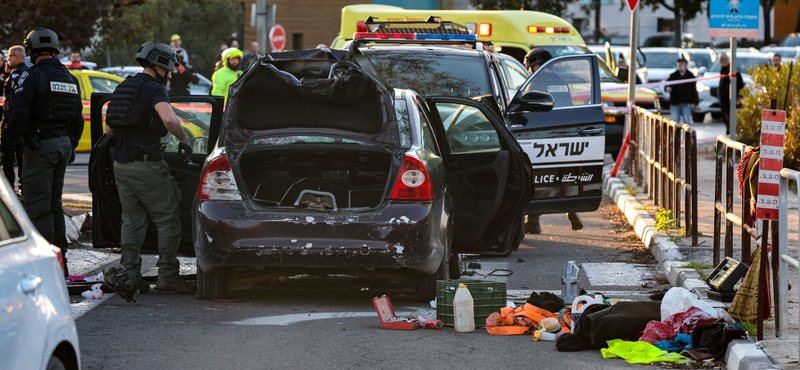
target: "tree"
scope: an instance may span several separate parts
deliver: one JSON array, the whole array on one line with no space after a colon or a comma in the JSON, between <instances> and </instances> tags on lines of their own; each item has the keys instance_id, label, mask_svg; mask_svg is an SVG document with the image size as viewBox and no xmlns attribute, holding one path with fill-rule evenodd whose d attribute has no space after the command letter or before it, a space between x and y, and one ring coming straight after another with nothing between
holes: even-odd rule
<instances>
[{"instance_id":1,"label":"tree","mask_svg":"<svg viewBox=\"0 0 800 370\"><path fill-rule=\"evenodd\" d=\"M46 27L54 31L58 34L65 34L65 40L61 42L62 47L69 47L75 51L91 45L91 39L96 33L95 25L101 20L111 18L114 12L130 4L138 3L142 1L118 0L76 0L64 1L42 0L26 0L24 1L4 1L0 15L0 39L4 41L4 47L22 44L24 39L31 30L37 27ZM114 31L121 31L115 27Z\"/></svg>"},{"instance_id":2,"label":"tree","mask_svg":"<svg viewBox=\"0 0 800 370\"><path fill-rule=\"evenodd\" d=\"M519 9L540 11L558 16L563 18L573 15L567 11L569 5L578 0L470 0L470 4L481 10L515 10Z\"/></svg>"},{"instance_id":3,"label":"tree","mask_svg":"<svg viewBox=\"0 0 800 370\"><path fill-rule=\"evenodd\" d=\"M238 30L243 20L241 3L229 0L144 0L141 4L131 7L117 17L102 23L100 34L102 39L95 48L96 55L105 55L109 52L116 57L112 64L135 64L135 53L139 46L146 41L169 43L171 35L179 34L190 59L190 63L201 74L210 77L214 70L215 59L218 53L220 44L225 43L232 31ZM112 26L117 23L129 25L124 32L119 32Z\"/></svg>"},{"instance_id":4,"label":"tree","mask_svg":"<svg viewBox=\"0 0 800 370\"><path fill-rule=\"evenodd\" d=\"M676 46L680 47L682 42L682 25L684 21L692 20L693 19L704 10L704 4L708 4L708 0L672 0L672 4L670 4L665 0L640 0L639 8L645 6L650 7L654 12L658 7L662 7L673 12L674 16L675 44Z\"/></svg>"}]
</instances>

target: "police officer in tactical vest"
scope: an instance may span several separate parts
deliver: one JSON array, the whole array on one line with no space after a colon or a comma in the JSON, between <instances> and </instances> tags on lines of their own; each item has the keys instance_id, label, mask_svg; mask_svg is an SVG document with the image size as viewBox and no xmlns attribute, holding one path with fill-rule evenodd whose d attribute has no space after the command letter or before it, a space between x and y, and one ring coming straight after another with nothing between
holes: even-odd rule
<instances>
[{"instance_id":1,"label":"police officer in tactical vest","mask_svg":"<svg viewBox=\"0 0 800 370\"><path fill-rule=\"evenodd\" d=\"M120 296L130 302L135 302L137 295L149 292L150 284L142 280L140 249L147 233L148 217L155 223L158 233L158 276L156 289L184 293L194 292L197 287L185 283L179 273L179 263L176 257L181 237L181 226L179 216L180 191L172 180L169 167L162 157L161 138L170 133L180 140L178 152L184 151L188 157L192 152L191 146L178 118L172 110L166 88L167 83L178 62L175 50L165 44L148 41L139 48L135 59L145 68L142 73L129 77L116 88L108 105L106 133L114 139L112 150L115 159L114 170L122 211L121 246L121 265L105 271L105 279Z\"/></svg>"},{"instance_id":2,"label":"police officer in tactical vest","mask_svg":"<svg viewBox=\"0 0 800 370\"><path fill-rule=\"evenodd\" d=\"M26 54L35 65L20 75L17 88L14 92L8 124L2 135L3 153L12 153L14 144L20 142L24 145L23 150L24 163L22 173L25 207L29 217L39 232L51 243L61 248L64 257L66 257L67 243L65 232L65 221L61 200L66 168L74 159L74 149L78 145L84 126L79 82L56 57L59 50L59 42L63 37L48 29L39 27L30 32L23 43Z\"/></svg>"},{"instance_id":3,"label":"police officer in tactical vest","mask_svg":"<svg viewBox=\"0 0 800 370\"><path fill-rule=\"evenodd\" d=\"M10 48L8 54L8 61L6 65L9 74L5 81L3 91L3 115L2 130L5 131L9 121L13 98L13 92L20 87L19 80L22 74L29 69L25 62L25 50L23 46L16 45ZM19 179L19 186L20 194L23 187L22 182L22 175L23 153L22 144L8 142L4 145L0 144L0 154L1 152L0 162L4 173L13 189L16 178L14 166L16 162ZM2 151L7 148L12 151ZM1 141L4 136L0 135Z\"/></svg>"}]
</instances>

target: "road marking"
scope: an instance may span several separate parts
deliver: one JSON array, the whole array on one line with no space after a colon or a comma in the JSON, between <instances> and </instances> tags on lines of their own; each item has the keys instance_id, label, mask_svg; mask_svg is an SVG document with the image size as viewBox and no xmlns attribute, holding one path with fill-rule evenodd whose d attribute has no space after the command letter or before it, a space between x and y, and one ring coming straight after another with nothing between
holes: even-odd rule
<instances>
[{"instance_id":1,"label":"road marking","mask_svg":"<svg viewBox=\"0 0 800 370\"><path fill-rule=\"evenodd\" d=\"M302 322L329 319L354 318L373 317L377 317L377 312L327 312L323 313L288 314L282 315L256 317L238 321L228 322L228 324L241 325L261 325L284 326ZM413 312L397 312L396 316L412 316Z\"/></svg>"}]
</instances>

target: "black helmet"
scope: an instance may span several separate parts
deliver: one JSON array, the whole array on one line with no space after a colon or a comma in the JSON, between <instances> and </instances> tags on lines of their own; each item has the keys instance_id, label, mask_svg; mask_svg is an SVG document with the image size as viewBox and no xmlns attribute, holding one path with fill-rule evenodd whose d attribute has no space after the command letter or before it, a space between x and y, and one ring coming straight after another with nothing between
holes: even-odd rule
<instances>
[{"instance_id":1,"label":"black helmet","mask_svg":"<svg viewBox=\"0 0 800 370\"><path fill-rule=\"evenodd\" d=\"M55 53L59 53L59 41L64 39L64 35L58 35L52 30L42 27L38 27L28 34L23 43L25 49L26 55L30 56L34 52L43 52L47 51Z\"/></svg>"},{"instance_id":2,"label":"black helmet","mask_svg":"<svg viewBox=\"0 0 800 370\"><path fill-rule=\"evenodd\" d=\"M136 54L136 59L142 67L148 67L152 65L160 66L169 71L173 71L178 64L178 61L176 51L171 47L162 43L154 43L150 41L147 41L139 48Z\"/></svg>"},{"instance_id":3,"label":"black helmet","mask_svg":"<svg viewBox=\"0 0 800 370\"><path fill-rule=\"evenodd\" d=\"M525 57L525 68L531 68L537 64L542 64L553 58L552 54L548 51L542 48L535 48L528 52L528 53Z\"/></svg>"}]
</instances>

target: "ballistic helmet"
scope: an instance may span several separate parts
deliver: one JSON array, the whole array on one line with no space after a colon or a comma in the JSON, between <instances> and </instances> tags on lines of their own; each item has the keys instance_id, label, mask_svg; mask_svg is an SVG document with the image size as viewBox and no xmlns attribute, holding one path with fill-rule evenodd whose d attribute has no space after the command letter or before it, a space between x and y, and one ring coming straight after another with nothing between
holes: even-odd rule
<instances>
[{"instance_id":1,"label":"ballistic helmet","mask_svg":"<svg viewBox=\"0 0 800 370\"><path fill-rule=\"evenodd\" d=\"M528 53L525 57L525 67L530 69L537 64L542 64L553 58L552 54L548 51L542 48L535 48L528 52Z\"/></svg>"},{"instance_id":2,"label":"ballistic helmet","mask_svg":"<svg viewBox=\"0 0 800 370\"><path fill-rule=\"evenodd\" d=\"M228 48L222 52L221 57L223 64L227 66L227 63L229 59L234 58L243 58L243 54L242 51L236 48Z\"/></svg>"},{"instance_id":3,"label":"ballistic helmet","mask_svg":"<svg viewBox=\"0 0 800 370\"><path fill-rule=\"evenodd\" d=\"M168 71L173 71L178 64L178 61L176 51L171 47L162 43L154 43L150 41L147 41L139 48L136 54L136 59L142 67L156 66L160 66L164 68Z\"/></svg>"},{"instance_id":4,"label":"ballistic helmet","mask_svg":"<svg viewBox=\"0 0 800 370\"><path fill-rule=\"evenodd\" d=\"M58 35L52 30L42 27L38 27L28 34L23 43L25 49L26 55L30 56L34 52L48 52L59 53L59 41L64 39L64 35Z\"/></svg>"}]
</instances>

